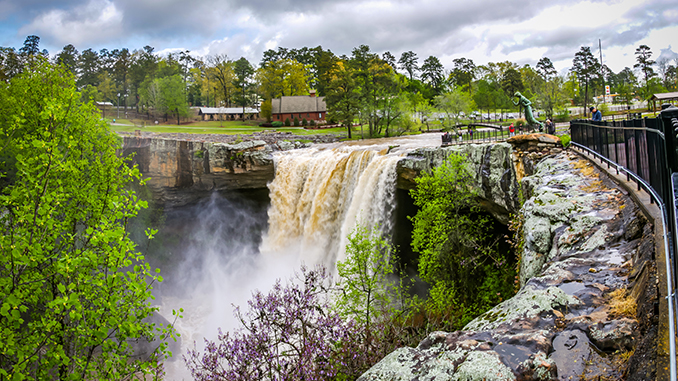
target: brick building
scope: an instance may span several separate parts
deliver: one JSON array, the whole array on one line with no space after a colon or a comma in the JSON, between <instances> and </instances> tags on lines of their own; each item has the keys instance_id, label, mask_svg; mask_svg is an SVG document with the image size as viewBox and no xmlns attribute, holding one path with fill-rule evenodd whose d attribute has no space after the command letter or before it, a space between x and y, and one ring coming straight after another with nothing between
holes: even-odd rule
<instances>
[{"instance_id":1,"label":"brick building","mask_svg":"<svg viewBox=\"0 0 678 381\"><path fill-rule=\"evenodd\" d=\"M315 91L311 91L310 95L306 96L284 96L280 98L275 98L271 100L272 112L272 121L285 121L288 117L292 122L295 117L300 121L304 119L308 121L312 120L317 121L324 121L326 117L327 107L325 101L325 97L316 97Z\"/></svg>"}]
</instances>

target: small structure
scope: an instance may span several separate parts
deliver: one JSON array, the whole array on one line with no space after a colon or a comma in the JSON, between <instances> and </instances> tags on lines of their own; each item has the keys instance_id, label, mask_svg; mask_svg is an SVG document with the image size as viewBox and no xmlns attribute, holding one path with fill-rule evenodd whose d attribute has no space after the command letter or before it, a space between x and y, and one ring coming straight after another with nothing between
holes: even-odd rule
<instances>
[{"instance_id":1,"label":"small structure","mask_svg":"<svg viewBox=\"0 0 678 381\"><path fill-rule=\"evenodd\" d=\"M326 117L327 107L325 101L325 97L316 97L316 93L312 90L308 96L283 96L279 98L275 98L271 100L272 111L271 116L273 121L283 121L288 118L292 121L295 117L300 121L304 119L308 121L312 120L317 121L324 121Z\"/></svg>"},{"instance_id":2,"label":"small structure","mask_svg":"<svg viewBox=\"0 0 678 381\"><path fill-rule=\"evenodd\" d=\"M650 99L651 102L653 102L653 109L656 110L657 108L657 102L659 102L659 105L666 103L673 103L675 104L678 100L678 92L670 92L666 93L659 93L653 94L653 95Z\"/></svg>"},{"instance_id":3,"label":"small structure","mask_svg":"<svg viewBox=\"0 0 678 381\"><path fill-rule=\"evenodd\" d=\"M223 107L198 107L198 114L199 118L205 121L212 120L237 120L254 119L259 117L259 110L252 108L250 108L234 107L227 108Z\"/></svg>"}]
</instances>

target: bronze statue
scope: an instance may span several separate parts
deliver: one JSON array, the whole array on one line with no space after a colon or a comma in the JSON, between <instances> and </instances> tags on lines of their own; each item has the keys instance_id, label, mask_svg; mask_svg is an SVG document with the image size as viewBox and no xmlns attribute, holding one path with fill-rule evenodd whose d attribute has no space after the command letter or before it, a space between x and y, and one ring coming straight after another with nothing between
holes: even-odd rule
<instances>
[{"instance_id":1,"label":"bronze statue","mask_svg":"<svg viewBox=\"0 0 678 381\"><path fill-rule=\"evenodd\" d=\"M512 101L517 107L519 104L524 108L525 112L525 116L527 123L531 126L538 125L540 131L543 131L543 124L534 118L532 111L531 105L531 101L522 95L520 92L516 91L514 96L518 98L518 102Z\"/></svg>"}]
</instances>

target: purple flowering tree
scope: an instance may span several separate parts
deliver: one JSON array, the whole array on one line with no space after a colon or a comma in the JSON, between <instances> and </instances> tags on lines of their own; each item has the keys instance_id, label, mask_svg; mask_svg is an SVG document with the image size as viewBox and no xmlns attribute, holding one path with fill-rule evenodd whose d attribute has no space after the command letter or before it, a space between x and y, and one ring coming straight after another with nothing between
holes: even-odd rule
<instances>
[{"instance_id":1,"label":"purple flowering tree","mask_svg":"<svg viewBox=\"0 0 678 381\"><path fill-rule=\"evenodd\" d=\"M302 267L301 274L297 274L297 281L288 282L284 287L278 279L271 291L265 295L258 291L254 292L253 297L248 303L249 309L243 313L236 307L235 314L242 324L241 328L233 332L220 332L216 341L205 340L206 346L203 354L196 349L188 351L184 358L194 378L200 380L324 380L337 377L354 379L365 367L365 351L360 349L363 336L352 321L345 321L329 308L328 272L320 266L312 270Z\"/></svg>"}]
</instances>

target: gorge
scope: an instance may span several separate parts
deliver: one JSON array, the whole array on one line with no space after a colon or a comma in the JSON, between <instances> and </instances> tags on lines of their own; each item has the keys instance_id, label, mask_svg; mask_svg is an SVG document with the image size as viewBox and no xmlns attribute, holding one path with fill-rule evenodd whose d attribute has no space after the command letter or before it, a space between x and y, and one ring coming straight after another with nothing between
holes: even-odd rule
<instances>
[{"instance_id":1,"label":"gorge","mask_svg":"<svg viewBox=\"0 0 678 381\"><path fill-rule=\"evenodd\" d=\"M171 309L184 308L184 318L177 322L183 348L235 325L231 304L245 305L252 289L270 287L274 280L291 274L301 262L331 265L342 258L346 235L358 220L379 225L385 233L397 232L407 213L403 196L418 174L440 164L451 151L464 154L477 175L475 185L484 209L505 225L513 215L522 214L524 243L521 255L519 294L471 322L463 331L451 333L433 332L416 348L399 349L362 376L362 380L433 378L448 379L564 379L573 376L643 379L654 372L652 345L656 332L652 227L626 192L580 156L559 148L557 139L544 135L518 136L507 143L479 144L440 148L438 134L408 138L303 147L304 143L282 142L274 146L258 140L232 144L125 137L123 154L135 153L134 159L148 180L148 195L154 205L143 217L147 222L164 224L158 240L147 243L151 265L162 268L165 281L156 291L162 315L171 317ZM626 288L638 303L638 318L618 316L609 307L611 292ZM172 379L188 378L180 358L165 365ZM626 353L624 367L615 363ZM622 369L635 369L622 375Z\"/></svg>"}]
</instances>

